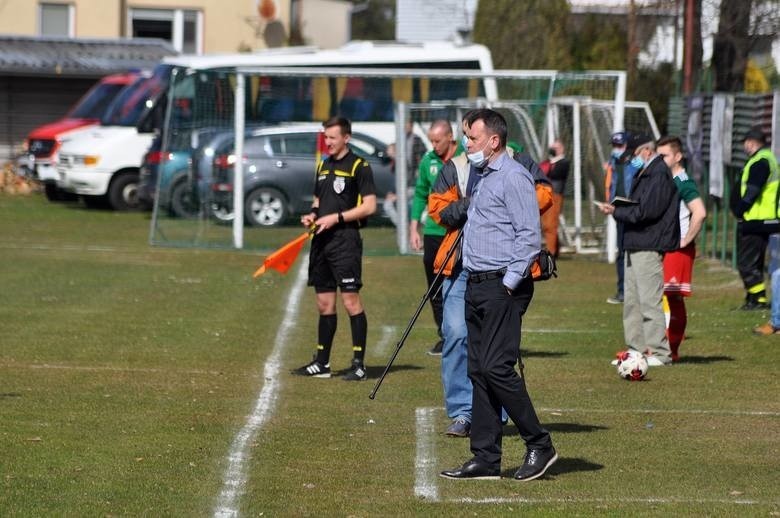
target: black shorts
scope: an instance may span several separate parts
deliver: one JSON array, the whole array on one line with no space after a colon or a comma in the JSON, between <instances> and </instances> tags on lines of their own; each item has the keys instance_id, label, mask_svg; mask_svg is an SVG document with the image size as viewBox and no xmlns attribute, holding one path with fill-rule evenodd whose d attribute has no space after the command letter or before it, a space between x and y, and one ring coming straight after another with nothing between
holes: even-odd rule
<instances>
[{"instance_id":1,"label":"black shorts","mask_svg":"<svg viewBox=\"0 0 780 518\"><path fill-rule=\"evenodd\" d=\"M315 236L310 249L308 285L314 287L316 293L334 292L338 288L343 292L358 292L362 286L362 239L358 230L353 228L344 228L332 231L322 235Z\"/></svg>"}]
</instances>

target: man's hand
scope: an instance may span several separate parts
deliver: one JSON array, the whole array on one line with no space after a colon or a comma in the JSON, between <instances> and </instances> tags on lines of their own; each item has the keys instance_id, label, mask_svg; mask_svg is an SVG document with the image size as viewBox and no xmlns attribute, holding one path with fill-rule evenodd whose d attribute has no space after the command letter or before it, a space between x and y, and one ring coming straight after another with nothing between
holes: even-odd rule
<instances>
[{"instance_id":1,"label":"man's hand","mask_svg":"<svg viewBox=\"0 0 780 518\"><path fill-rule=\"evenodd\" d=\"M303 215L300 220L303 226L309 228L314 223L317 218L316 219L316 215L314 212L310 212L310 213Z\"/></svg>"},{"instance_id":2,"label":"man's hand","mask_svg":"<svg viewBox=\"0 0 780 518\"><path fill-rule=\"evenodd\" d=\"M316 234L320 234L324 231L335 226L339 223L339 217L338 213L334 213L326 215L319 218L314 222L317 228Z\"/></svg>"},{"instance_id":3,"label":"man's hand","mask_svg":"<svg viewBox=\"0 0 780 518\"><path fill-rule=\"evenodd\" d=\"M410 231L409 229L410 239L410 245L414 251L418 251L422 249L422 239L417 229L418 228L417 221L413 220L410 225Z\"/></svg>"}]
</instances>

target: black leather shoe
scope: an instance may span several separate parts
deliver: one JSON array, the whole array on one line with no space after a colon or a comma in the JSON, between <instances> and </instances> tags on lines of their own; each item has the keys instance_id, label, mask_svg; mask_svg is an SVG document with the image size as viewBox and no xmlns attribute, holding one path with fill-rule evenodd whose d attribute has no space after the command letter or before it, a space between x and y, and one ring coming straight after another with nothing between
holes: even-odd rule
<instances>
[{"instance_id":1,"label":"black leather shoe","mask_svg":"<svg viewBox=\"0 0 780 518\"><path fill-rule=\"evenodd\" d=\"M490 467L475 459L472 459L463 464L461 467L453 470L446 470L441 472L440 476L444 478L455 479L468 479L475 480L500 479L500 469Z\"/></svg>"},{"instance_id":2,"label":"black leather shoe","mask_svg":"<svg viewBox=\"0 0 780 518\"><path fill-rule=\"evenodd\" d=\"M555 448L551 447L546 449L533 449L527 451L523 466L514 474L514 479L520 481L529 481L537 478L543 475L546 471L558 458Z\"/></svg>"}]
</instances>

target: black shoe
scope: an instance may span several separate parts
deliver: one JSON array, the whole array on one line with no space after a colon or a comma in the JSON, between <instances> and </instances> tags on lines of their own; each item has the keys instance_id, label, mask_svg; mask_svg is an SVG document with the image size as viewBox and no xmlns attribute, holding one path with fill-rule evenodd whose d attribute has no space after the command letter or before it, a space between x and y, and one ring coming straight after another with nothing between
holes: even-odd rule
<instances>
[{"instance_id":1,"label":"black shoe","mask_svg":"<svg viewBox=\"0 0 780 518\"><path fill-rule=\"evenodd\" d=\"M764 301L756 300L747 300L744 305L740 307L740 310L746 311L759 310L766 310L771 308L771 306L768 302Z\"/></svg>"},{"instance_id":2,"label":"black shoe","mask_svg":"<svg viewBox=\"0 0 780 518\"><path fill-rule=\"evenodd\" d=\"M331 373L330 364L322 364L317 361L316 358L310 363L299 368L292 370L292 374L309 377L320 378L331 378Z\"/></svg>"},{"instance_id":3,"label":"black shoe","mask_svg":"<svg viewBox=\"0 0 780 518\"><path fill-rule=\"evenodd\" d=\"M523 466L514 474L514 479L520 481L529 481L537 478L543 475L546 471L558 458L556 450L552 447L545 449L533 449L527 451Z\"/></svg>"},{"instance_id":4,"label":"black shoe","mask_svg":"<svg viewBox=\"0 0 780 518\"><path fill-rule=\"evenodd\" d=\"M441 356L442 354L443 342L444 341L440 340L426 353L432 356Z\"/></svg>"},{"instance_id":5,"label":"black shoe","mask_svg":"<svg viewBox=\"0 0 780 518\"><path fill-rule=\"evenodd\" d=\"M440 473L441 477L450 479L493 480L500 478L500 469L496 468L490 467L475 459L471 459L458 468L451 470L445 470Z\"/></svg>"},{"instance_id":6,"label":"black shoe","mask_svg":"<svg viewBox=\"0 0 780 518\"><path fill-rule=\"evenodd\" d=\"M353 359L350 367L342 377L343 380L348 381L362 381L367 379L367 373L363 364L361 360Z\"/></svg>"}]
</instances>

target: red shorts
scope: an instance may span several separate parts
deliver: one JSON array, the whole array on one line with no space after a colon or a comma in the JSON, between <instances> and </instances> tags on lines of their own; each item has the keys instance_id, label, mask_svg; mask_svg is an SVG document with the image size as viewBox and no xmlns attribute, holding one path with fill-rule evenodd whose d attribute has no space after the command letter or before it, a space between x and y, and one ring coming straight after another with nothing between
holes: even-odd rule
<instances>
[{"instance_id":1,"label":"red shorts","mask_svg":"<svg viewBox=\"0 0 780 518\"><path fill-rule=\"evenodd\" d=\"M692 287L691 283L692 279L693 264L695 257L695 244L690 244L684 248L666 253L663 260L664 278L664 293L668 295L673 294L678 294L686 297L692 295Z\"/></svg>"}]
</instances>

